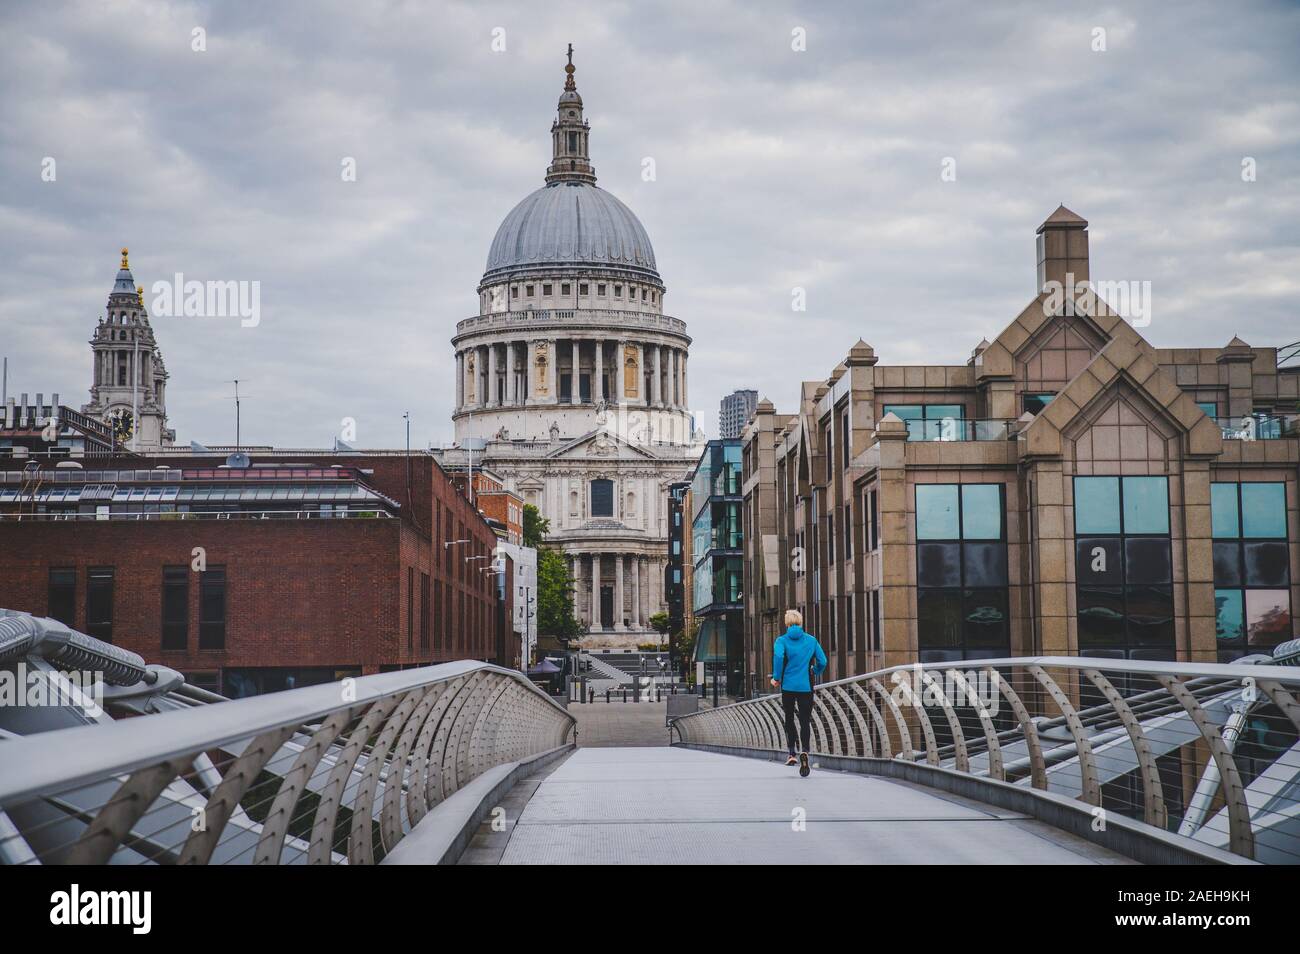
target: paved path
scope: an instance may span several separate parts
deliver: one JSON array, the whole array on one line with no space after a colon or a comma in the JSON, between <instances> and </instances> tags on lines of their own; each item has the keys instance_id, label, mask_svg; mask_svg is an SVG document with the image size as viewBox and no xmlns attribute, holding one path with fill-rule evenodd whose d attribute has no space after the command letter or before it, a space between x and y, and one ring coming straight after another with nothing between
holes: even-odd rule
<instances>
[{"instance_id":1,"label":"paved path","mask_svg":"<svg viewBox=\"0 0 1300 954\"><path fill-rule=\"evenodd\" d=\"M900 782L818 770L805 780L780 763L674 748L580 748L535 787L510 829L500 864L723 864L778 863L1053 864L1128 863L1127 859L1019 814ZM806 830L794 830L798 809L806 815Z\"/></svg>"},{"instance_id":2,"label":"paved path","mask_svg":"<svg viewBox=\"0 0 1300 954\"><path fill-rule=\"evenodd\" d=\"M590 704L570 703L567 711L577 719L578 743L579 747L632 746L665 746L669 743L668 730L665 726L667 703L613 701L607 704L602 701Z\"/></svg>"}]
</instances>

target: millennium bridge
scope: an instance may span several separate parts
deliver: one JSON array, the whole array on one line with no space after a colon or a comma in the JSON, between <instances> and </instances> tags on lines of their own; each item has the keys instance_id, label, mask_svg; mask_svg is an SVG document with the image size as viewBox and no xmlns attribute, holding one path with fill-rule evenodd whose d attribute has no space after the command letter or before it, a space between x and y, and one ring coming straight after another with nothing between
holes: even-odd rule
<instances>
[{"instance_id":1,"label":"millennium bridge","mask_svg":"<svg viewBox=\"0 0 1300 954\"><path fill-rule=\"evenodd\" d=\"M0 864L248 864L649 863L1292 864L1300 857L1300 705L1300 640L1229 665L1063 657L1022 657L886 669L816 687L813 720L813 771L807 779L784 765L784 733L778 698L765 697L681 715L663 727L662 745L586 745L575 714L595 707L558 704L518 672L470 660L231 700L187 684L179 673L49 620L0 609Z\"/></svg>"}]
</instances>

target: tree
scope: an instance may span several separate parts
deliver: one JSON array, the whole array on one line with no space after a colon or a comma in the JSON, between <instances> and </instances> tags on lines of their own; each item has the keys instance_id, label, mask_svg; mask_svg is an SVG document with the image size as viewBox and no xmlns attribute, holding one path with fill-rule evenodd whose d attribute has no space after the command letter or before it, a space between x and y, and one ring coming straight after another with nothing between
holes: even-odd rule
<instances>
[{"instance_id":1,"label":"tree","mask_svg":"<svg viewBox=\"0 0 1300 954\"><path fill-rule=\"evenodd\" d=\"M549 531L549 520L542 517L538 508L532 504L525 504L523 518L523 543L524 547L541 548L544 537Z\"/></svg>"},{"instance_id":2,"label":"tree","mask_svg":"<svg viewBox=\"0 0 1300 954\"><path fill-rule=\"evenodd\" d=\"M664 642L663 636L668 633L669 625L669 615L665 612L657 612L649 617L649 624L659 635L659 644Z\"/></svg>"},{"instance_id":3,"label":"tree","mask_svg":"<svg viewBox=\"0 0 1300 954\"><path fill-rule=\"evenodd\" d=\"M560 552L543 548L538 551L537 576L538 598L538 634L552 636L562 640L569 640L583 635L586 630L574 615L574 581L568 572L567 562Z\"/></svg>"}]
</instances>

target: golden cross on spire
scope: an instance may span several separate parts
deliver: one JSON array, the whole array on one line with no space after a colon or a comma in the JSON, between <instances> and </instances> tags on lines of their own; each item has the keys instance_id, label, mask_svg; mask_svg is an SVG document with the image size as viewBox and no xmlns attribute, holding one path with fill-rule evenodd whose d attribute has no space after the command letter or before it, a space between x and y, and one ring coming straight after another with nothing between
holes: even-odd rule
<instances>
[{"instance_id":1,"label":"golden cross on spire","mask_svg":"<svg viewBox=\"0 0 1300 954\"><path fill-rule=\"evenodd\" d=\"M128 258L128 248L124 246L121 250L121 269L129 269Z\"/></svg>"},{"instance_id":2,"label":"golden cross on spire","mask_svg":"<svg viewBox=\"0 0 1300 954\"><path fill-rule=\"evenodd\" d=\"M574 49L572 44L570 42L567 49L568 61L568 65L572 66L572 58Z\"/></svg>"}]
</instances>

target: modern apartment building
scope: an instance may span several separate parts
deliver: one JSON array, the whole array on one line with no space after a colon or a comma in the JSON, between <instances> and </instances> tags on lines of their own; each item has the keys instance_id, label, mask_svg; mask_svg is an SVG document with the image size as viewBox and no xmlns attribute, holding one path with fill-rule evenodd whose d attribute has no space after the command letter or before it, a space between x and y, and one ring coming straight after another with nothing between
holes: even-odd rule
<instances>
[{"instance_id":1,"label":"modern apartment building","mask_svg":"<svg viewBox=\"0 0 1300 954\"><path fill-rule=\"evenodd\" d=\"M723 398L720 404L719 419L719 434L722 439L735 439L740 437L743 428L753 414L757 403L757 391L740 389Z\"/></svg>"},{"instance_id":2,"label":"modern apartment building","mask_svg":"<svg viewBox=\"0 0 1300 954\"><path fill-rule=\"evenodd\" d=\"M691 589L685 594L698 627L695 662L704 662L714 675L725 673L726 695L740 695L743 685L741 450L740 440L710 440L690 477L689 507L691 530Z\"/></svg>"},{"instance_id":3,"label":"modern apartment building","mask_svg":"<svg viewBox=\"0 0 1300 954\"><path fill-rule=\"evenodd\" d=\"M830 655L829 679L910 662L1041 654L1215 662L1264 651L1293 636L1300 548L1297 487L1300 368L1279 359L1279 348L1252 346L1235 337L1218 347L1155 348L1088 288L1088 222L1061 206L1037 231L1039 293L993 342L981 341L965 365L887 367L861 339L824 380L803 383L797 411L785 416L764 400L743 435L745 657L749 692L766 673L783 609L797 607Z\"/></svg>"}]
</instances>

